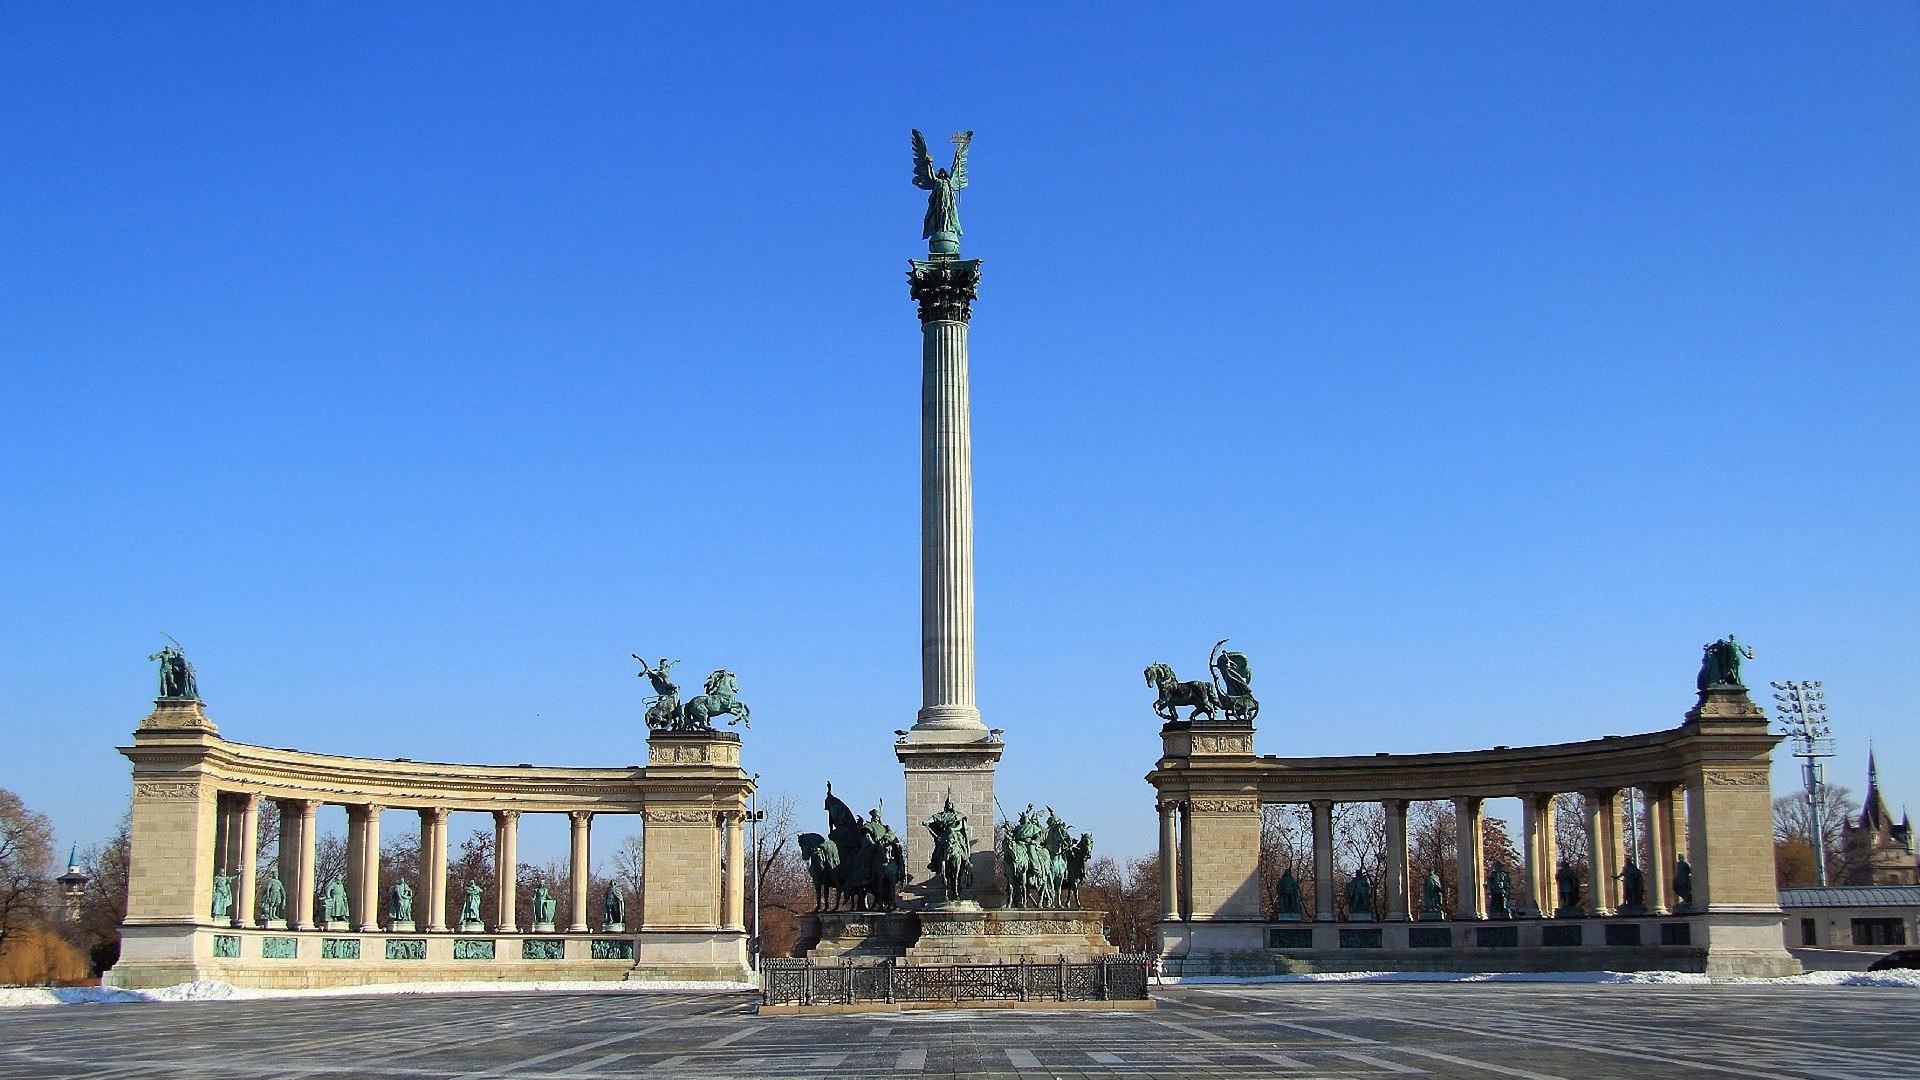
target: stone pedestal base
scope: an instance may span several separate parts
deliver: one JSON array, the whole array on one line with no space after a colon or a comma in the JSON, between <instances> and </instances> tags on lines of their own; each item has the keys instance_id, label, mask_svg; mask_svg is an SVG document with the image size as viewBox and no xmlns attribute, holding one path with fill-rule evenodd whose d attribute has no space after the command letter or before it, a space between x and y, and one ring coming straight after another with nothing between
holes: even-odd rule
<instances>
[{"instance_id":1,"label":"stone pedestal base","mask_svg":"<svg viewBox=\"0 0 1920 1080\"><path fill-rule=\"evenodd\" d=\"M409 919L404 921L395 921L390 923L388 928L389 932L402 933L410 933L415 931L415 923Z\"/></svg>"},{"instance_id":2,"label":"stone pedestal base","mask_svg":"<svg viewBox=\"0 0 1920 1080\"><path fill-rule=\"evenodd\" d=\"M902 957L920 934L920 925L914 913L897 911L893 912L821 912L802 915L800 919L801 935L795 951L796 955L818 959L848 957Z\"/></svg>"},{"instance_id":3,"label":"stone pedestal base","mask_svg":"<svg viewBox=\"0 0 1920 1080\"><path fill-rule=\"evenodd\" d=\"M742 931L719 930L715 931L647 931L640 934L636 962L624 980L631 982L697 980L736 982L750 982L755 978L748 962L746 936Z\"/></svg>"},{"instance_id":4,"label":"stone pedestal base","mask_svg":"<svg viewBox=\"0 0 1920 1080\"><path fill-rule=\"evenodd\" d=\"M538 933L551 933L555 931L555 924L549 920L544 922L537 922L532 925L531 932Z\"/></svg>"},{"instance_id":5,"label":"stone pedestal base","mask_svg":"<svg viewBox=\"0 0 1920 1080\"><path fill-rule=\"evenodd\" d=\"M1370 923L1375 921L1373 916L1369 913L1361 913L1359 914L1348 914L1346 921L1351 922L1363 922Z\"/></svg>"},{"instance_id":6,"label":"stone pedestal base","mask_svg":"<svg viewBox=\"0 0 1920 1080\"><path fill-rule=\"evenodd\" d=\"M261 928L271 930L284 930L288 927L285 919L278 918L265 920L261 924Z\"/></svg>"},{"instance_id":7,"label":"stone pedestal base","mask_svg":"<svg viewBox=\"0 0 1920 1080\"><path fill-rule=\"evenodd\" d=\"M906 951L906 961L917 964L1016 962L1022 958L1032 962L1056 961L1062 957L1071 962L1081 962L1117 952L1104 935L1101 917L1097 912L1065 910L972 910L944 908L919 912L920 932L918 941Z\"/></svg>"},{"instance_id":8,"label":"stone pedestal base","mask_svg":"<svg viewBox=\"0 0 1920 1080\"><path fill-rule=\"evenodd\" d=\"M626 928L624 922L612 922L604 925L601 932L606 933L619 933L624 932Z\"/></svg>"},{"instance_id":9,"label":"stone pedestal base","mask_svg":"<svg viewBox=\"0 0 1920 1080\"><path fill-rule=\"evenodd\" d=\"M1417 916L1418 921L1444 921L1447 917L1443 912L1437 911L1420 911Z\"/></svg>"},{"instance_id":10,"label":"stone pedestal base","mask_svg":"<svg viewBox=\"0 0 1920 1080\"><path fill-rule=\"evenodd\" d=\"M1276 914L1273 921L1280 922L1297 923L1303 921L1303 915L1296 912L1294 913L1284 913Z\"/></svg>"},{"instance_id":11,"label":"stone pedestal base","mask_svg":"<svg viewBox=\"0 0 1920 1080\"><path fill-rule=\"evenodd\" d=\"M461 933L480 933L484 932L485 928L483 923L476 921L466 921L460 923L458 928Z\"/></svg>"}]
</instances>

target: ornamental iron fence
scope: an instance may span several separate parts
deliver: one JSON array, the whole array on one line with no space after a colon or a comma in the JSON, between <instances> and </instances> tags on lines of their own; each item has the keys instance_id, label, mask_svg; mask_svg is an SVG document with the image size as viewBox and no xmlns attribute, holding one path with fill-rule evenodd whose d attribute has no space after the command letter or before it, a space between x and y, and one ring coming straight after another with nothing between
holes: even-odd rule
<instances>
[{"instance_id":1,"label":"ornamental iron fence","mask_svg":"<svg viewBox=\"0 0 1920 1080\"><path fill-rule=\"evenodd\" d=\"M1034 962L928 965L903 963L890 959L856 965L851 958L823 964L809 959L763 959L761 974L763 1004L808 1006L985 1001L989 1000L1042 1001L1147 1000L1150 958L1143 955L1117 955L1085 961Z\"/></svg>"}]
</instances>

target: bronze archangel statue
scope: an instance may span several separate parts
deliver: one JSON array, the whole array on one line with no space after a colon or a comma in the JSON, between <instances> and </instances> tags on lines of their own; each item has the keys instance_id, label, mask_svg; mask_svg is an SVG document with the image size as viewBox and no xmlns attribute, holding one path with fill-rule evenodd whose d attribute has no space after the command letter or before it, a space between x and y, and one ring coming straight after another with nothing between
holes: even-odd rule
<instances>
[{"instance_id":1,"label":"bronze archangel statue","mask_svg":"<svg viewBox=\"0 0 1920 1080\"><path fill-rule=\"evenodd\" d=\"M962 231L957 212L957 193L967 186L966 164L972 131L958 133L950 139L956 147L950 169L936 169L922 133L916 129L912 131L914 164L913 184L930 192L923 227L923 239L928 239L930 255L958 256Z\"/></svg>"}]
</instances>

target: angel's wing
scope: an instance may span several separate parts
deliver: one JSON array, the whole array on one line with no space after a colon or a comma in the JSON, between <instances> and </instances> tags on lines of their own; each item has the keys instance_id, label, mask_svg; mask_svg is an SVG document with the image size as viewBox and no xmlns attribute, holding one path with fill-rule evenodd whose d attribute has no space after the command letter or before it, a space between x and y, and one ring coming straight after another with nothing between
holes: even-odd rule
<instances>
[{"instance_id":1,"label":"angel's wing","mask_svg":"<svg viewBox=\"0 0 1920 1080\"><path fill-rule=\"evenodd\" d=\"M963 188L967 185L966 163L973 131L965 131L956 144L956 149L949 175L952 188L956 190Z\"/></svg>"},{"instance_id":2,"label":"angel's wing","mask_svg":"<svg viewBox=\"0 0 1920 1080\"><path fill-rule=\"evenodd\" d=\"M914 166L914 185L923 188L931 188L933 181L933 163L922 133L918 129L914 129L912 135Z\"/></svg>"}]
</instances>

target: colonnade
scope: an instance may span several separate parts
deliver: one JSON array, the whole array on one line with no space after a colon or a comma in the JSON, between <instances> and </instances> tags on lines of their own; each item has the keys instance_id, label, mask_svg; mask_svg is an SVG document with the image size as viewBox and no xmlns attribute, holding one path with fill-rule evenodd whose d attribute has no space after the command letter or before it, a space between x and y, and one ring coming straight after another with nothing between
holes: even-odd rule
<instances>
[{"instance_id":1,"label":"colonnade","mask_svg":"<svg viewBox=\"0 0 1920 1080\"><path fill-rule=\"evenodd\" d=\"M234 882L231 926L261 928L267 924L259 918L258 842L261 794L242 791L221 791L216 798L216 836L210 873L229 875ZM287 895L285 926L293 930L325 929L315 911L324 882L317 877L318 813L327 802L317 799L273 799L279 810L278 862L275 868ZM347 930L376 933L389 926L381 866L381 804L343 804L348 816L345 886L350 911ZM419 819L419 876L414 888L414 924L401 929L431 932L450 932L448 872L449 818L459 807L434 806L414 809ZM715 918L721 928L744 928L744 814L725 810L713 813L715 854L724 871ZM522 810L488 810L493 820L496 902L489 916L493 933L520 933L517 893L518 839ZM566 924L550 929L574 933L589 933L591 854L592 810L564 810L570 824Z\"/></svg>"},{"instance_id":2,"label":"colonnade","mask_svg":"<svg viewBox=\"0 0 1920 1080\"><path fill-rule=\"evenodd\" d=\"M1489 918L1487 880L1493 869L1485 857L1485 796L1469 795L1443 800L1377 799L1385 820L1382 880L1374 884L1384 892L1387 921L1411 921L1418 913L1419 884L1409 880L1408 811L1412 801L1448 801L1453 809L1457 831L1455 863L1456 897L1451 919L1477 921ZM1559 908L1556 872L1559 862L1555 791L1515 792L1521 806L1520 866L1507 868L1516 876L1510 913L1517 917L1553 918ZM1646 889L1645 914L1667 915L1681 908L1672 870L1688 836L1686 788L1670 781L1634 785L1644 802L1648 825L1642 843ZM1621 843L1620 802L1626 788L1600 787L1582 790L1589 870L1581 898L1580 915L1605 916L1617 914L1622 905L1621 878L1626 862ZM1181 920L1194 916L1195 812L1193 800L1162 800L1158 806L1162 920ZM1335 920L1334 799L1306 800L1310 812L1314 893L1307 913L1316 921Z\"/></svg>"}]
</instances>

